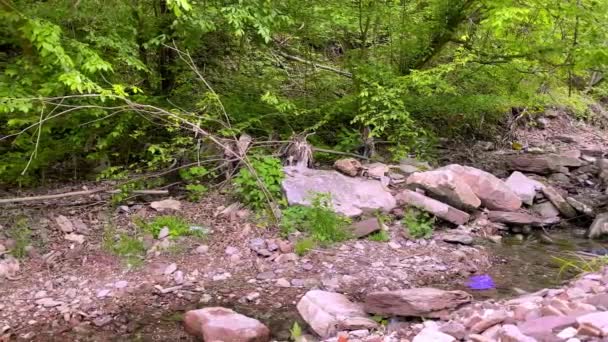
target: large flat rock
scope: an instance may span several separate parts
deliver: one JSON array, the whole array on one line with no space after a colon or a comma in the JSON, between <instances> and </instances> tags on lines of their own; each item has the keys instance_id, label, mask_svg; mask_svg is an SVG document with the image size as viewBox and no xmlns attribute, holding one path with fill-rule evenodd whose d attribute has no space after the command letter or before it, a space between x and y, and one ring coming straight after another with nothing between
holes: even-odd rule
<instances>
[{"instance_id":1,"label":"large flat rock","mask_svg":"<svg viewBox=\"0 0 608 342\"><path fill-rule=\"evenodd\" d=\"M365 311L369 313L383 315L392 315L416 317L437 317L441 315L444 310L455 308L472 300L472 296L464 291L448 291L432 288L413 288L403 290L375 292L368 294L365 300L364 307Z\"/></svg>"},{"instance_id":2,"label":"large flat rock","mask_svg":"<svg viewBox=\"0 0 608 342\"><path fill-rule=\"evenodd\" d=\"M315 193L327 193L331 194L332 203L335 211L349 217L358 216L365 212L377 210L389 211L396 206L396 200L386 188L382 186L381 181L347 177L335 171L321 170L293 167L285 167L284 171L286 176L282 184L283 190L290 205L310 205L311 199Z\"/></svg>"}]
</instances>

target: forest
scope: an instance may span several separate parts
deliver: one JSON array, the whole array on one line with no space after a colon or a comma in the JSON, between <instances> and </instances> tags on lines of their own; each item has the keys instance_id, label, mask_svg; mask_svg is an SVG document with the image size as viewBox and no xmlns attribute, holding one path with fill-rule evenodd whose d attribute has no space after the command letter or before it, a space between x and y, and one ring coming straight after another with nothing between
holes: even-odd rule
<instances>
[{"instance_id":1,"label":"forest","mask_svg":"<svg viewBox=\"0 0 608 342\"><path fill-rule=\"evenodd\" d=\"M0 341L140 341L313 342L596 341L608 339L608 121L608 0L0 0Z\"/></svg>"},{"instance_id":2,"label":"forest","mask_svg":"<svg viewBox=\"0 0 608 342\"><path fill-rule=\"evenodd\" d=\"M295 1L287 0L128 0L57 0L41 1L1 0L0 13L0 182L7 186L30 187L52 180L116 178L189 164L218 152L211 139L231 138L246 133L259 143L256 154L273 154L272 143L304 136L316 148L373 155L376 144L383 158L396 160L410 154L432 159L436 142L443 138L493 140L509 116L524 112L531 116L553 106L564 108L581 120L594 120L594 106L608 95L603 76L608 61L607 38L608 3L596 0L410 0ZM319 160L336 157L319 153Z\"/></svg>"}]
</instances>

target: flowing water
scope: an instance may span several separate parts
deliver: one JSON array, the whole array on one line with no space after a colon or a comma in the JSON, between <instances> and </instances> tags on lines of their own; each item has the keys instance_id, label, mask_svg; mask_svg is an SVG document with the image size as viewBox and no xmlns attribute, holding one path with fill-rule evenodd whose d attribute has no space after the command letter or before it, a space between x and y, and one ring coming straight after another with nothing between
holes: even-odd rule
<instances>
[{"instance_id":1,"label":"flowing water","mask_svg":"<svg viewBox=\"0 0 608 342\"><path fill-rule=\"evenodd\" d=\"M581 256L577 256L574 252L608 251L608 243L588 239L576 234L576 229L574 228L553 230L549 232L552 242L548 242L538 235L531 235L523 239L514 235L504 237L501 244L486 244L485 247L489 249L494 258L494 265L488 272L496 284L496 289L488 291L478 291L474 294L481 299L490 297L497 298L513 296L521 293L521 291L532 292L545 288L557 287L577 274L572 268L562 268L564 261L574 261L585 264L584 260Z\"/></svg>"}]
</instances>

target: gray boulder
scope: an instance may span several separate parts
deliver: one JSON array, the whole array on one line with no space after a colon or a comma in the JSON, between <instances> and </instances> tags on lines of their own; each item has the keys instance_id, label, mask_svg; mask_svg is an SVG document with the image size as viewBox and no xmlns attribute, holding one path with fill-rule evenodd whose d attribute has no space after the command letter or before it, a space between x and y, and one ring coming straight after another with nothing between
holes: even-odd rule
<instances>
[{"instance_id":1,"label":"gray boulder","mask_svg":"<svg viewBox=\"0 0 608 342\"><path fill-rule=\"evenodd\" d=\"M528 205L532 205L537 191L543 188L543 184L535 180L529 178L520 172L515 171L508 177L505 183L511 190L519 196L523 203Z\"/></svg>"},{"instance_id":2,"label":"gray boulder","mask_svg":"<svg viewBox=\"0 0 608 342\"><path fill-rule=\"evenodd\" d=\"M464 210L473 210L477 208L481 205L481 201L475 194L469 185L460 177L452 171L439 169L440 170L414 173L407 178L407 184L416 186L424 189L433 194L441 200L457 208Z\"/></svg>"},{"instance_id":3,"label":"gray boulder","mask_svg":"<svg viewBox=\"0 0 608 342\"><path fill-rule=\"evenodd\" d=\"M594 239L597 238L601 237L603 235L608 234L608 213L604 213L597 215L589 230L589 237Z\"/></svg>"},{"instance_id":4,"label":"gray boulder","mask_svg":"<svg viewBox=\"0 0 608 342\"><path fill-rule=\"evenodd\" d=\"M351 217L361 215L362 213L379 209L388 212L396 206L396 200L386 188L382 186L381 181L347 177L335 171L318 170L294 167L284 167L285 177L282 183L283 190L290 205L310 205L311 199L315 193L330 193L334 210L339 213Z\"/></svg>"}]
</instances>

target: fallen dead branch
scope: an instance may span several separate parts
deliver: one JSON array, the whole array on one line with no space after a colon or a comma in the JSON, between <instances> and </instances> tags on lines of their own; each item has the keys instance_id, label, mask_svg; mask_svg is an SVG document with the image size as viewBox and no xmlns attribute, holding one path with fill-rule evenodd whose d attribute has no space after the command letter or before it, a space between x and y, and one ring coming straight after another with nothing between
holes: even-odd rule
<instances>
[{"instance_id":1,"label":"fallen dead branch","mask_svg":"<svg viewBox=\"0 0 608 342\"><path fill-rule=\"evenodd\" d=\"M117 194L123 192L120 190L94 189L96 190L87 190L70 192L57 194L36 196L22 197L8 198L4 199L0 199L0 204L4 204L25 202L40 201L56 199L69 197L86 196L98 193L104 192L110 194ZM140 195L165 195L169 194L169 190L133 190L129 193Z\"/></svg>"}]
</instances>

